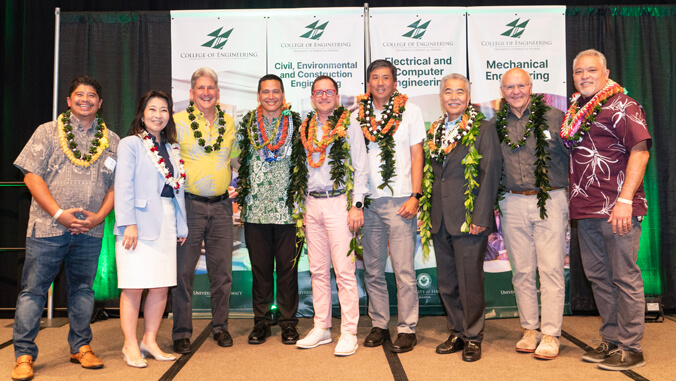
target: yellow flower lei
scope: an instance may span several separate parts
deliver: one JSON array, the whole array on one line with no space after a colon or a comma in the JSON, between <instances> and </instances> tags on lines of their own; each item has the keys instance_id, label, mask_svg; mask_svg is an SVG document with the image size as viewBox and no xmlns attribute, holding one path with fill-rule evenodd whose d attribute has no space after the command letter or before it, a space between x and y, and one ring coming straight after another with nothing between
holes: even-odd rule
<instances>
[{"instance_id":1,"label":"yellow flower lei","mask_svg":"<svg viewBox=\"0 0 676 381\"><path fill-rule=\"evenodd\" d=\"M57 130L61 148L64 153L74 165L88 167L98 159L109 145L108 130L105 124L101 118L97 118L97 124L103 137L93 140L98 142L98 145L93 144L89 152L94 153L90 156L84 155L85 159L78 159L72 150L69 146L67 135L65 130L66 126L70 126L70 110L65 113L59 115L57 119L58 123ZM67 119L68 123L64 123L64 118ZM90 151L95 148L95 153Z\"/></svg>"}]
</instances>

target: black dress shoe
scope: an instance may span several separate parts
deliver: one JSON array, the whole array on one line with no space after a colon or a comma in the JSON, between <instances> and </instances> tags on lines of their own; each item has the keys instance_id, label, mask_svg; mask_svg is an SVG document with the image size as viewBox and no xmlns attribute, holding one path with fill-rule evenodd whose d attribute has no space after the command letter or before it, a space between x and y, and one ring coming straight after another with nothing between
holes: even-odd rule
<instances>
[{"instance_id":1,"label":"black dress shoe","mask_svg":"<svg viewBox=\"0 0 676 381\"><path fill-rule=\"evenodd\" d=\"M439 354L449 354L454 353L464 348L464 343L462 339L453 333L452 332L447 340L436 347L436 352Z\"/></svg>"},{"instance_id":2,"label":"black dress shoe","mask_svg":"<svg viewBox=\"0 0 676 381\"><path fill-rule=\"evenodd\" d=\"M287 323L282 325L282 331L281 335L282 343L288 345L292 345L296 344L296 343L299 338L299 334L296 328L296 325L292 323Z\"/></svg>"},{"instance_id":3,"label":"black dress shoe","mask_svg":"<svg viewBox=\"0 0 676 381\"><path fill-rule=\"evenodd\" d=\"M222 330L214 334L214 338L217 342L219 346L224 347L229 347L233 345L233 340L231 336L227 330Z\"/></svg>"},{"instance_id":4,"label":"black dress shoe","mask_svg":"<svg viewBox=\"0 0 676 381\"><path fill-rule=\"evenodd\" d=\"M265 342L267 337L269 337L271 334L270 328L268 324L264 322L258 322L254 327L248 337L248 344L261 344Z\"/></svg>"},{"instance_id":5,"label":"black dress shoe","mask_svg":"<svg viewBox=\"0 0 676 381\"><path fill-rule=\"evenodd\" d=\"M376 347L382 345L385 340L390 338L390 334L388 329L384 329L376 327L374 327L369 335L365 338L364 346L369 347Z\"/></svg>"},{"instance_id":6,"label":"black dress shoe","mask_svg":"<svg viewBox=\"0 0 676 381\"><path fill-rule=\"evenodd\" d=\"M174 351L180 354L186 354L191 352L191 347L190 340L187 338L182 338L184 339L179 339L174 341L173 345L174 349Z\"/></svg>"},{"instance_id":7,"label":"black dress shoe","mask_svg":"<svg viewBox=\"0 0 676 381\"><path fill-rule=\"evenodd\" d=\"M417 343L417 339L415 333L399 333L395 341L392 346L391 351L397 353L403 353L411 351Z\"/></svg>"},{"instance_id":8,"label":"black dress shoe","mask_svg":"<svg viewBox=\"0 0 676 381\"><path fill-rule=\"evenodd\" d=\"M469 341L464 344L463 356L462 359L467 362L473 362L479 360L481 357L481 343L479 342Z\"/></svg>"}]
</instances>

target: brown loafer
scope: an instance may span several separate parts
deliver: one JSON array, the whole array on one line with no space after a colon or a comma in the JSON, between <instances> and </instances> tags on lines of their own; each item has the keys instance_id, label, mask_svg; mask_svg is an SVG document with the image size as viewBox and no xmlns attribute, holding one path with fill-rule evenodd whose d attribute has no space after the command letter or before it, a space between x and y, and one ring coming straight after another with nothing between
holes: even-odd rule
<instances>
[{"instance_id":1,"label":"brown loafer","mask_svg":"<svg viewBox=\"0 0 676 381\"><path fill-rule=\"evenodd\" d=\"M33 360L31 355L23 355L17 358L15 366L11 373L12 379L16 381L25 381L32 380L34 375L33 370Z\"/></svg>"},{"instance_id":2,"label":"brown loafer","mask_svg":"<svg viewBox=\"0 0 676 381\"><path fill-rule=\"evenodd\" d=\"M79 348L78 353L74 354L70 354L70 361L74 363L79 363L83 368L90 369L98 369L103 367L103 363L100 359L96 357L89 345L84 345Z\"/></svg>"}]
</instances>

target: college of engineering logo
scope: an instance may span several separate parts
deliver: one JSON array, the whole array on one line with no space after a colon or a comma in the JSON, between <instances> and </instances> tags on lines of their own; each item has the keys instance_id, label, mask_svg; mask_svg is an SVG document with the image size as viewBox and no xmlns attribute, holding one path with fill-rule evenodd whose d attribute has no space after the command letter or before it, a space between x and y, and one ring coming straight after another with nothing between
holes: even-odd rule
<instances>
[{"instance_id":1,"label":"college of engineering logo","mask_svg":"<svg viewBox=\"0 0 676 381\"><path fill-rule=\"evenodd\" d=\"M213 38L205 43L200 46L216 49L222 49L227 42L230 35L234 29L234 28L222 33L223 27L222 27L206 35Z\"/></svg>"},{"instance_id":2,"label":"college of engineering logo","mask_svg":"<svg viewBox=\"0 0 676 381\"><path fill-rule=\"evenodd\" d=\"M417 21L407 26L409 28L413 29L401 36L416 39L421 39L425 32L431 21L429 20L421 24L422 20L418 19Z\"/></svg>"},{"instance_id":3,"label":"college of engineering logo","mask_svg":"<svg viewBox=\"0 0 676 381\"><path fill-rule=\"evenodd\" d=\"M520 18L517 19L505 25L511 27L511 29L509 29L505 32L500 35L515 38L520 38L524 31L526 26L530 20L529 19L519 24Z\"/></svg>"},{"instance_id":4,"label":"college of engineering logo","mask_svg":"<svg viewBox=\"0 0 676 381\"><path fill-rule=\"evenodd\" d=\"M318 20L304 27L311 30L305 33L300 36L301 38L305 38L313 40L318 40L323 34L325 29L329 22L328 21L320 25L319 26L320 20Z\"/></svg>"}]
</instances>

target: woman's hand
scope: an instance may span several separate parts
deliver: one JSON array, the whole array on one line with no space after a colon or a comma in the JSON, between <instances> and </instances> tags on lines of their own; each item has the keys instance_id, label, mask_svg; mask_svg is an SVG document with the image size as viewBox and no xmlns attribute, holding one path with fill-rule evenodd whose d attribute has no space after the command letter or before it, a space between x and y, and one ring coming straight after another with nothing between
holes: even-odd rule
<instances>
[{"instance_id":1,"label":"woman's hand","mask_svg":"<svg viewBox=\"0 0 676 381\"><path fill-rule=\"evenodd\" d=\"M181 238L177 238L177 242L180 243L181 247L184 244L187 238L188 237L185 237Z\"/></svg>"},{"instance_id":2,"label":"woman's hand","mask_svg":"<svg viewBox=\"0 0 676 381\"><path fill-rule=\"evenodd\" d=\"M122 243L123 247L127 250L133 250L137 247L138 241L138 234L137 227L134 223L134 225L127 225L124 231L123 239Z\"/></svg>"}]
</instances>

